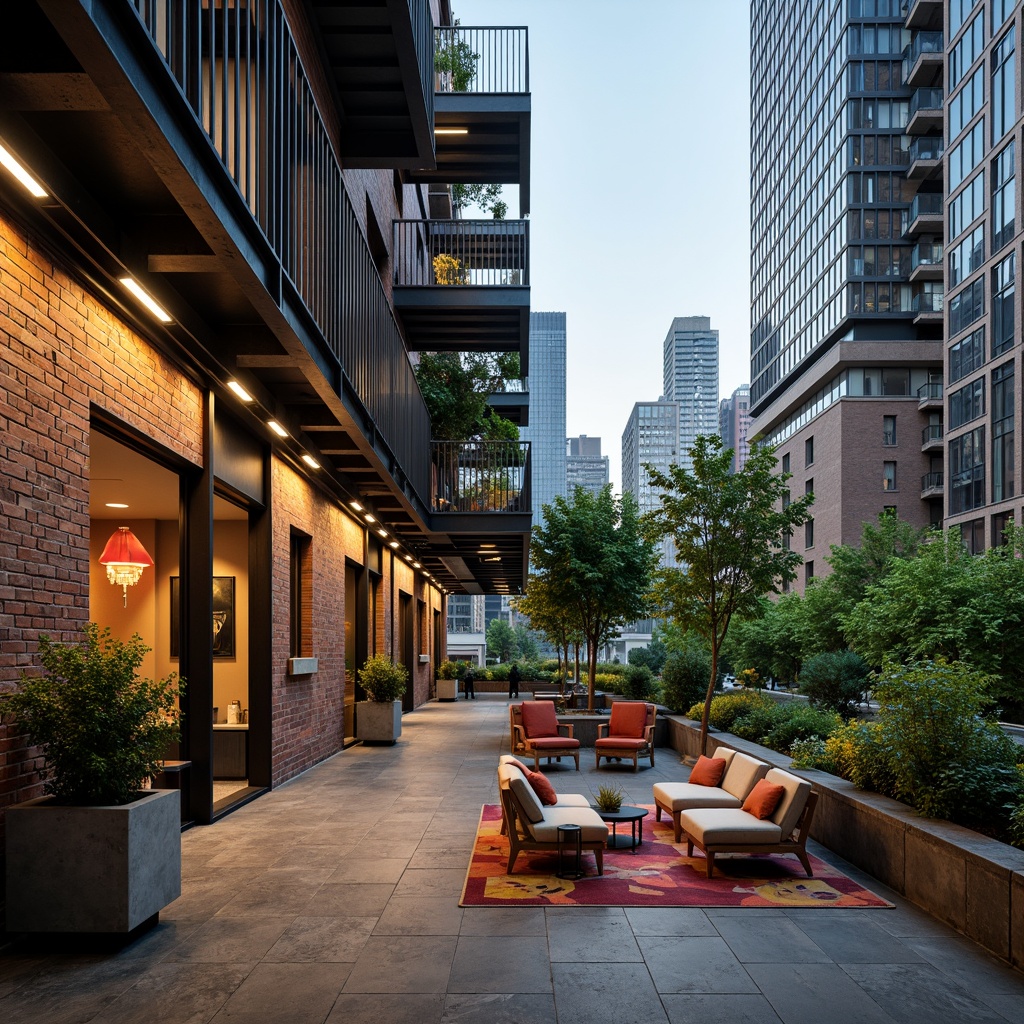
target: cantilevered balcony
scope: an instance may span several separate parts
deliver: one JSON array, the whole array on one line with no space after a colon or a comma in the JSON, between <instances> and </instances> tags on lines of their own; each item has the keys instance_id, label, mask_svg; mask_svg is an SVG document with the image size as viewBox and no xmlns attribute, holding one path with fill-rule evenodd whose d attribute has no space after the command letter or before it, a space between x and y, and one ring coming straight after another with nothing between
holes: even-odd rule
<instances>
[{"instance_id":1,"label":"cantilevered balcony","mask_svg":"<svg viewBox=\"0 0 1024 1024\"><path fill-rule=\"evenodd\" d=\"M942 322L944 303L944 295L942 291L932 290L927 290L914 293L912 299L912 309L915 315L914 324L934 322L938 324Z\"/></svg>"},{"instance_id":2,"label":"cantilevered balcony","mask_svg":"<svg viewBox=\"0 0 1024 1024\"><path fill-rule=\"evenodd\" d=\"M337 144L346 167L379 168L434 167L434 32L429 0L305 0L340 118Z\"/></svg>"},{"instance_id":3,"label":"cantilevered balcony","mask_svg":"<svg viewBox=\"0 0 1024 1024\"><path fill-rule=\"evenodd\" d=\"M917 89L911 98L909 110L909 119L906 130L908 135L922 135L932 131L941 131L943 127L943 89L930 87Z\"/></svg>"},{"instance_id":4,"label":"cantilevered balcony","mask_svg":"<svg viewBox=\"0 0 1024 1024\"><path fill-rule=\"evenodd\" d=\"M924 280L934 281L943 279L943 244L936 242L918 242L911 251L911 270L909 280L913 282Z\"/></svg>"},{"instance_id":5,"label":"cantilevered balcony","mask_svg":"<svg viewBox=\"0 0 1024 1024\"><path fill-rule=\"evenodd\" d=\"M447 589L471 593L515 593L524 584L531 522L530 442L498 441L433 441L432 446L432 527L435 532L427 566ZM446 536L447 546L440 540Z\"/></svg>"},{"instance_id":6,"label":"cantilevered balcony","mask_svg":"<svg viewBox=\"0 0 1024 1024\"><path fill-rule=\"evenodd\" d=\"M434 119L436 168L413 170L408 176L411 181L474 184L518 184L521 216L529 213L531 106L529 75L528 35L526 27L484 27L448 26L436 29Z\"/></svg>"},{"instance_id":7,"label":"cantilevered balcony","mask_svg":"<svg viewBox=\"0 0 1024 1024\"><path fill-rule=\"evenodd\" d=\"M902 0L901 11L905 17L906 28L921 29L940 28L942 23L943 0Z\"/></svg>"},{"instance_id":8,"label":"cantilevered balcony","mask_svg":"<svg viewBox=\"0 0 1024 1024\"><path fill-rule=\"evenodd\" d=\"M931 381L921 386L917 392L920 410L933 409L941 409L943 406L943 385L941 382Z\"/></svg>"},{"instance_id":9,"label":"cantilevered balcony","mask_svg":"<svg viewBox=\"0 0 1024 1024\"><path fill-rule=\"evenodd\" d=\"M519 351L522 374L529 374L529 224L526 220L484 220L404 220L394 222L394 258L393 303L400 316L409 348L415 351Z\"/></svg>"},{"instance_id":10,"label":"cantilevered balcony","mask_svg":"<svg viewBox=\"0 0 1024 1024\"><path fill-rule=\"evenodd\" d=\"M927 452L937 450L942 450L944 446L944 432L942 423L928 424L922 431L922 443L921 452Z\"/></svg>"},{"instance_id":11,"label":"cantilevered balcony","mask_svg":"<svg viewBox=\"0 0 1024 1024\"><path fill-rule=\"evenodd\" d=\"M903 75L905 85L916 87L932 84L933 80L942 72L944 60L944 46L943 33L939 31L921 31L913 33L910 44L903 50Z\"/></svg>"},{"instance_id":12,"label":"cantilevered balcony","mask_svg":"<svg viewBox=\"0 0 1024 1024\"><path fill-rule=\"evenodd\" d=\"M492 391L488 396L488 405L496 412L521 427L529 426L529 388L528 379L506 380L501 391Z\"/></svg>"},{"instance_id":13,"label":"cantilevered balcony","mask_svg":"<svg viewBox=\"0 0 1024 1024\"><path fill-rule=\"evenodd\" d=\"M943 227L943 196L939 193L918 193L911 203L907 233L911 237L927 234L941 235Z\"/></svg>"},{"instance_id":14,"label":"cantilevered balcony","mask_svg":"<svg viewBox=\"0 0 1024 1024\"><path fill-rule=\"evenodd\" d=\"M944 489L944 476L943 472L937 472L933 471L922 476L921 493L921 499L929 499L942 496Z\"/></svg>"},{"instance_id":15,"label":"cantilevered balcony","mask_svg":"<svg viewBox=\"0 0 1024 1024\"><path fill-rule=\"evenodd\" d=\"M923 136L914 139L909 148L909 163L906 174L908 179L922 180L931 176L941 169L941 163L944 150L944 141L941 136Z\"/></svg>"}]
</instances>

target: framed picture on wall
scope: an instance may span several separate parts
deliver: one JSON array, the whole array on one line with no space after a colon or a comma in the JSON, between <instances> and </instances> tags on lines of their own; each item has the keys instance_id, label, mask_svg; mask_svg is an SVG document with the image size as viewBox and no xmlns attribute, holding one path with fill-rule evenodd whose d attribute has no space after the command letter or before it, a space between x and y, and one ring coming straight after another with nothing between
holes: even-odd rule
<instances>
[{"instance_id":1,"label":"framed picture on wall","mask_svg":"<svg viewBox=\"0 0 1024 1024\"><path fill-rule=\"evenodd\" d=\"M213 608L212 633L213 658L235 658L235 576L218 576L213 578L212 604ZM180 576L170 576L170 653L172 658L179 658L180 634Z\"/></svg>"}]
</instances>

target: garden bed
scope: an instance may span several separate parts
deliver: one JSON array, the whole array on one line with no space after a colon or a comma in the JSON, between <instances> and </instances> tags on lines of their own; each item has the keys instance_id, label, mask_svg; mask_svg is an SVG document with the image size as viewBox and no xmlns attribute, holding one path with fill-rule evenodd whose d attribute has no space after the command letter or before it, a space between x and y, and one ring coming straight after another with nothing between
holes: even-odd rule
<instances>
[{"instance_id":1,"label":"garden bed","mask_svg":"<svg viewBox=\"0 0 1024 1024\"><path fill-rule=\"evenodd\" d=\"M820 795L811 833L812 838L865 871L923 909L1017 967L1024 969L1024 851L952 823L923 817L896 800L858 789L848 781L821 771L798 770L794 773L812 782ZM775 766L792 771L790 757L727 733L712 733L708 739L708 755L721 745L743 751ZM670 745L683 756L696 757L699 753L699 724L680 716L669 716Z\"/></svg>"}]
</instances>

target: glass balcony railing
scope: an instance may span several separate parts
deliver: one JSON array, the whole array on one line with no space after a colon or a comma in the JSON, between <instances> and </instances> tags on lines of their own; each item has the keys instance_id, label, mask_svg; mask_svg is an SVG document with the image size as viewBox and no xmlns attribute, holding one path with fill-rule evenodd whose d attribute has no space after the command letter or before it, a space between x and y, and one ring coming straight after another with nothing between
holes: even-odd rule
<instances>
[{"instance_id":1,"label":"glass balcony railing","mask_svg":"<svg viewBox=\"0 0 1024 1024\"><path fill-rule=\"evenodd\" d=\"M942 54L944 50L944 39L942 31L920 31L913 33L910 44L903 50L904 65L908 62L910 67L924 54Z\"/></svg>"},{"instance_id":2,"label":"glass balcony railing","mask_svg":"<svg viewBox=\"0 0 1024 1024\"><path fill-rule=\"evenodd\" d=\"M942 424L928 424L922 431L922 445L926 445L934 442L941 441L943 437L943 428Z\"/></svg>"},{"instance_id":3,"label":"glass balcony railing","mask_svg":"<svg viewBox=\"0 0 1024 1024\"><path fill-rule=\"evenodd\" d=\"M943 396L943 383L933 381L925 384L918 388L917 395L920 402L941 400Z\"/></svg>"},{"instance_id":4,"label":"glass balcony railing","mask_svg":"<svg viewBox=\"0 0 1024 1024\"><path fill-rule=\"evenodd\" d=\"M916 313L939 313L943 312L944 294L941 292L930 291L914 294L912 298L912 311Z\"/></svg>"},{"instance_id":5,"label":"glass balcony railing","mask_svg":"<svg viewBox=\"0 0 1024 1024\"><path fill-rule=\"evenodd\" d=\"M431 447L434 488L432 511L447 513L527 513L531 512L530 489L530 443L510 441L432 441Z\"/></svg>"},{"instance_id":6,"label":"glass balcony railing","mask_svg":"<svg viewBox=\"0 0 1024 1024\"><path fill-rule=\"evenodd\" d=\"M922 492L934 489L942 489L944 485L944 476L943 472L931 472L922 476Z\"/></svg>"},{"instance_id":7,"label":"glass balcony railing","mask_svg":"<svg viewBox=\"0 0 1024 1024\"><path fill-rule=\"evenodd\" d=\"M940 137L919 137L914 139L909 148L909 156L911 164L919 160L940 160L944 151L944 140Z\"/></svg>"},{"instance_id":8,"label":"glass balcony railing","mask_svg":"<svg viewBox=\"0 0 1024 1024\"><path fill-rule=\"evenodd\" d=\"M943 245L939 243L919 243L913 247L911 254L911 271L921 266L941 266L943 261Z\"/></svg>"},{"instance_id":9,"label":"glass balcony railing","mask_svg":"<svg viewBox=\"0 0 1024 1024\"><path fill-rule=\"evenodd\" d=\"M909 112L911 119L918 110L942 111L944 97L942 88L920 88L915 91L910 102Z\"/></svg>"},{"instance_id":10,"label":"glass balcony railing","mask_svg":"<svg viewBox=\"0 0 1024 1024\"><path fill-rule=\"evenodd\" d=\"M910 209L910 218L911 222L922 216L942 216L943 196L939 193L919 193L913 199Z\"/></svg>"},{"instance_id":11,"label":"glass balcony railing","mask_svg":"<svg viewBox=\"0 0 1024 1024\"><path fill-rule=\"evenodd\" d=\"M435 88L437 93L506 94L529 94L528 30L524 27L483 27L445 26L435 30Z\"/></svg>"}]
</instances>

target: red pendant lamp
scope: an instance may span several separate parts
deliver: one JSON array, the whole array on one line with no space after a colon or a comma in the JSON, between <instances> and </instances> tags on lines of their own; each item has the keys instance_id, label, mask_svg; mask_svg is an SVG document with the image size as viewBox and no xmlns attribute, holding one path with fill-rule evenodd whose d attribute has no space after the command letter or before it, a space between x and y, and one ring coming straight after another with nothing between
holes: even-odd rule
<instances>
[{"instance_id":1,"label":"red pendant lamp","mask_svg":"<svg viewBox=\"0 0 1024 1024\"><path fill-rule=\"evenodd\" d=\"M108 581L112 584L122 586L125 608L127 603L127 587L135 585L141 577L145 567L152 567L155 563L142 544L128 526L121 526L109 539L99 559L101 565L106 567Z\"/></svg>"}]
</instances>

